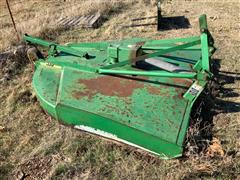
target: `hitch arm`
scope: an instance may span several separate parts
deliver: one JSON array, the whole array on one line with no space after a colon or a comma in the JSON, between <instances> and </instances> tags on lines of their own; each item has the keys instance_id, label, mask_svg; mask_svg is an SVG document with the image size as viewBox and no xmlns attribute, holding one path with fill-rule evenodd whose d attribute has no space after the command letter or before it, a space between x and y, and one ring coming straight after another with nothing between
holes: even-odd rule
<instances>
[{"instance_id":1,"label":"hitch arm","mask_svg":"<svg viewBox=\"0 0 240 180\"><path fill-rule=\"evenodd\" d=\"M65 53L70 54L75 56L88 58L88 53L83 51L77 50L73 48L61 45L59 45L55 43L50 42L37 38L30 36L26 34L25 34L23 38L25 41L30 43L35 44L42 46L49 47L49 48L54 47L55 50L60 51Z\"/></svg>"}]
</instances>

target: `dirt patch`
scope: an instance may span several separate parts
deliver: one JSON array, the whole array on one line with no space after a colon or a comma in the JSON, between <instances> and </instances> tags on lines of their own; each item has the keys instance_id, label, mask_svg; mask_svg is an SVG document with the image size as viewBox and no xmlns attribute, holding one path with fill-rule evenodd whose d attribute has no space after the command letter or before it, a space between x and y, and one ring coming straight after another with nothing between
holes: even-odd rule
<instances>
[{"instance_id":1,"label":"dirt patch","mask_svg":"<svg viewBox=\"0 0 240 180\"><path fill-rule=\"evenodd\" d=\"M24 179L28 180L33 179L40 179L38 178L44 179L48 178L52 176L54 172L53 170L57 163L63 159L58 155L47 155L49 156L39 157L38 156L27 160L21 164L13 174L14 177L18 179Z\"/></svg>"},{"instance_id":2,"label":"dirt patch","mask_svg":"<svg viewBox=\"0 0 240 180\"><path fill-rule=\"evenodd\" d=\"M14 47L6 52L0 53L0 73L1 75L0 82L4 82L10 80L11 80L12 77L22 72L22 68L29 62L26 55L27 48L28 47L24 45L21 45Z\"/></svg>"}]
</instances>

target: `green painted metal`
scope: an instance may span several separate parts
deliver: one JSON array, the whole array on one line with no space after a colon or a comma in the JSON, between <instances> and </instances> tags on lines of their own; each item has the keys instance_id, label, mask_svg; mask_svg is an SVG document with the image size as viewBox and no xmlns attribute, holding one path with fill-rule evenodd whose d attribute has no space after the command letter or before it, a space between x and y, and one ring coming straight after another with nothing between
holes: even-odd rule
<instances>
[{"instance_id":1,"label":"green painted metal","mask_svg":"<svg viewBox=\"0 0 240 180\"><path fill-rule=\"evenodd\" d=\"M137 57L133 59L133 61L137 61L142 60L148 58L155 57L165 54L169 53L182 49L186 49L186 48L194 46L200 44L200 40L197 40L183 44L167 48L168 49L160 49L156 52L140 56Z\"/></svg>"},{"instance_id":2,"label":"green painted metal","mask_svg":"<svg viewBox=\"0 0 240 180\"><path fill-rule=\"evenodd\" d=\"M147 76L155 76L164 77L181 78L188 78L192 79L196 77L196 73L177 73L161 72L163 71L158 72L154 71L155 72L138 71L122 70L103 69L100 68L98 71L100 74L117 74L130 75Z\"/></svg>"},{"instance_id":3,"label":"green painted metal","mask_svg":"<svg viewBox=\"0 0 240 180\"><path fill-rule=\"evenodd\" d=\"M204 29L206 29L204 30L208 29L207 22L206 18L207 20L206 14L204 14L200 16L199 19L199 25L201 32L203 28Z\"/></svg>"},{"instance_id":4,"label":"green painted metal","mask_svg":"<svg viewBox=\"0 0 240 180\"><path fill-rule=\"evenodd\" d=\"M49 56L45 59L40 59L35 62L35 72L33 78L33 87L42 106L48 113L62 123L96 134L132 145L156 154L165 159L182 156L184 139L187 131L192 107L194 103L204 89L208 81L211 77L210 67L209 34L205 31L201 31L201 35L192 37L175 39L161 40L134 39L108 42L82 43L74 43L66 45L60 45L48 42L26 35L23 37L27 42L44 46L49 47ZM165 61L184 68L190 68L191 72L169 72L166 70L144 64L141 66L142 60L151 57ZM205 28L206 16L200 16L200 26Z\"/></svg>"},{"instance_id":5,"label":"green painted metal","mask_svg":"<svg viewBox=\"0 0 240 180\"><path fill-rule=\"evenodd\" d=\"M87 57L87 53L83 51L74 49L69 47L59 45L55 43L47 42L49 41L42 40L38 38L31 37L26 34L24 37L25 41L32 42L30 43L37 44L43 46L51 47L54 49L52 50L64 52L72 55L83 57Z\"/></svg>"}]
</instances>

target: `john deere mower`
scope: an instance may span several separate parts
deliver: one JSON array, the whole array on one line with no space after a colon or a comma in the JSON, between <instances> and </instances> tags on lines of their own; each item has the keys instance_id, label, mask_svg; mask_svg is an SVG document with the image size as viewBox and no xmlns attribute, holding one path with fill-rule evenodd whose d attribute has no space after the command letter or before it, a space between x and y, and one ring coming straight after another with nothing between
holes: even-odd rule
<instances>
[{"instance_id":1,"label":"john deere mower","mask_svg":"<svg viewBox=\"0 0 240 180\"><path fill-rule=\"evenodd\" d=\"M212 64L211 57L215 50L213 39L207 28L206 15L202 15L199 19L200 27L200 35L184 38L155 40L138 38L126 40L118 41L86 43L70 43L63 45L45 41L28 35L24 35L24 40L28 43L35 46L40 45L48 48L48 52L47 56L39 56L39 52L35 53L30 49L28 53L29 59L33 61L35 67L32 84L42 108L61 123L72 126L78 129L131 145L157 155L165 159L174 158L182 156L185 138L189 125L191 111L194 104L201 94L207 87L207 85L213 76L212 71Z\"/></svg>"}]
</instances>

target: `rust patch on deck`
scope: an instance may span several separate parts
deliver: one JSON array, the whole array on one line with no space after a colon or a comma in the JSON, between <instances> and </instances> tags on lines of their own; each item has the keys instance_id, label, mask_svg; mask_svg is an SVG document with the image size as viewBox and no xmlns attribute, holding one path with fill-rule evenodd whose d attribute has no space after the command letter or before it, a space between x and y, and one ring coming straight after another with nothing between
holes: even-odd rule
<instances>
[{"instance_id":1,"label":"rust patch on deck","mask_svg":"<svg viewBox=\"0 0 240 180\"><path fill-rule=\"evenodd\" d=\"M110 96L127 97L131 96L134 90L140 88L144 88L144 83L136 81L131 79L127 79L119 77L113 76L99 76L101 77L90 79L78 79L77 83L85 86L86 87L82 90L76 90L72 91L72 96L77 99L79 99L86 96L90 99L95 95L98 93L103 95L106 96Z\"/></svg>"},{"instance_id":2,"label":"rust patch on deck","mask_svg":"<svg viewBox=\"0 0 240 180\"><path fill-rule=\"evenodd\" d=\"M177 85L181 85L185 86L190 87L193 82L192 80L183 78L172 78L173 83Z\"/></svg>"}]
</instances>

